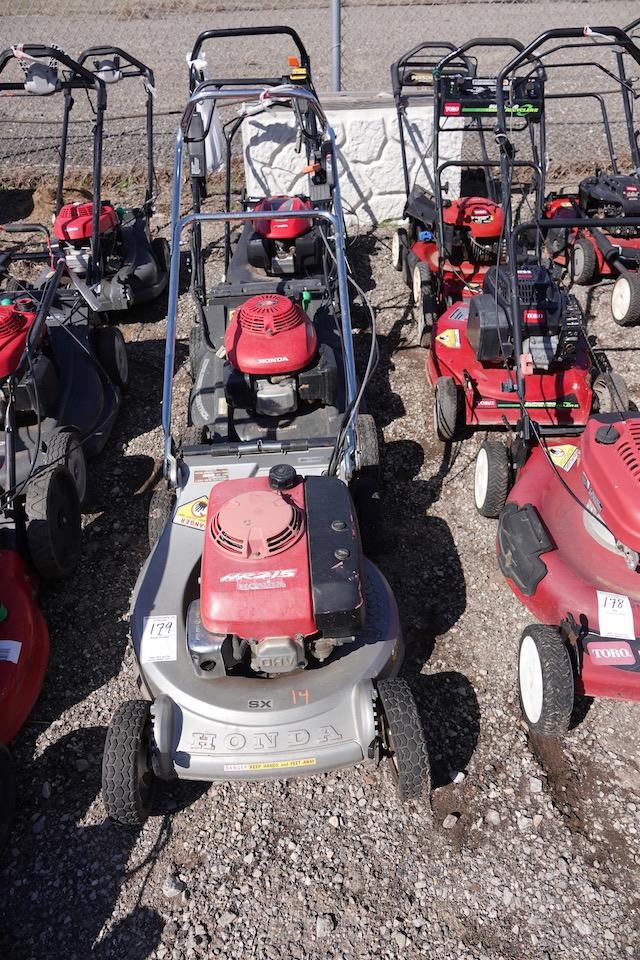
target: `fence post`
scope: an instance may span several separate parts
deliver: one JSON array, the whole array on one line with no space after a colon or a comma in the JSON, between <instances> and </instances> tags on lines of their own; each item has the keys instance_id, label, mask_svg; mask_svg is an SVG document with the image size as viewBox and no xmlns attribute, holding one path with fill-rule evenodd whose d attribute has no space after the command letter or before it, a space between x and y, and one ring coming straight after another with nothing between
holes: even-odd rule
<instances>
[{"instance_id":1,"label":"fence post","mask_svg":"<svg viewBox=\"0 0 640 960\"><path fill-rule=\"evenodd\" d=\"M341 91L341 0L331 0L331 81L333 91Z\"/></svg>"}]
</instances>

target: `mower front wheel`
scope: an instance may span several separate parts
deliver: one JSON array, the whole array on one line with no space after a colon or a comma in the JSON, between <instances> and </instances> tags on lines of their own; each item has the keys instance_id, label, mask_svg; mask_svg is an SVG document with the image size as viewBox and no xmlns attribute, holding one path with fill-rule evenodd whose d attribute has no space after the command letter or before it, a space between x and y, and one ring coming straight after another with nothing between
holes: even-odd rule
<instances>
[{"instance_id":1,"label":"mower front wheel","mask_svg":"<svg viewBox=\"0 0 640 960\"><path fill-rule=\"evenodd\" d=\"M496 441L484 441L480 447L476 459L474 482L474 495L476 508L482 516L490 518L497 518L506 501L510 485L511 470L508 451L504 444Z\"/></svg>"},{"instance_id":2,"label":"mower front wheel","mask_svg":"<svg viewBox=\"0 0 640 960\"><path fill-rule=\"evenodd\" d=\"M406 229L402 228L398 228L394 233L392 237L391 248L391 262L394 269L402 273L405 251L408 247L408 235Z\"/></svg>"},{"instance_id":3,"label":"mower front wheel","mask_svg":"<svg viewBox=\"0 0 640 960\"><path fill-rule=\"evenodd\" d=\"M126 343L120 330L113 326L105 326L95 329L95 343L98 359L111 381L123 391L129 384L129 368Z\"/></svg>"},{"instance_id":4,"label":"mower front wheel","mask_svg":"<svg viewBox=\"0 0 640 960\"><path fill-rule=\"evenodd\" d=\"M203 329L201 323L195 323L190 330L189 339L189 359L191 378L195 382L202 355L206 347L205 339Z\"/></svg>"},{"instance_id":5,"label":"mower front wheel","mask_svg":"<svg viewBox=\"0 0 640 960\"><path fill-rule=\"evenodd\" d=\"M630 273L619 276L614 285L611 296L611 311L614 321L621 326L631 326L640 321L640 273Z\"/></svg>"},{"instance_id":6,"label":"mower front wheel","mask_svg":"<svg viewBox=\"0 0 640 960\"><path fill-rule=\"evenodd\" d=\"M148 539L149 549L152 550L158 541L171 515L175 502L175 494L165 486L160 486L154 490L149 504L148 521Z\"/></svg>"},{"instance_id":7,"label":"mower front wheel","mask_svg":"<svg viewBox=\"0 0 640 960\"><path fill-rule=\"evenodd\" d=\"M118 707L108 728L103 756L102 775L102 788L103 800L109 819L126 826L142 826L150 814L156 785L156 778L151 762L152 724L149 702L142 700L126 701Z\"/></svg>"},{"instance_id":8,"label":"mower front wheel","mask_svg":"<svg viewBox=\"0 0 640 960\"><path fill-rule=\"evenodd\" d=\"M579 285L588 285L593 281L598 271L598 263L596 253L593 245L587 238L581 237L576 240L571 249L571 277L574 282Z\"/></svg>"},{"instance_id":9,"label":"mower front wheel","mask_svg":"<svg viewBox=\"0 0 640 960\"><path fill-rule=\"evenodd\" d=\"M438 377L435 388L434 409L434 426L439 439L445 442L453 440L458 429L460 413L460 395L458 387L452 377Z\"/></svg>"},{"instance_id":10,"label":"mower front wheel","mask_svg":"<svg viewBox=\"0 0 640 960\"><path fill-rule=\"evenodd\" d=\"M628 389L624 377L612 371L608 371L604 374L600 374L594 381L592 387L592 392L597 401L597 412L601 414L627 412L630 408L630 401Z\"/></svg>"},{"instance_id":11,"label":"mower front wheel","mask_svg":"<svg viewBox=\"0 0 640 960\"><path fill-rule=\"evenodd\" d=\"M46 457L48 464L53 465L60 463L68 469L75 481L81 508L84 504L87 496L87 464L80 438L74 431L62 430L53 434L48 443Z\"/></svg>"},{"instance_id":12,"label":"mower front wheel","mask_svg":"<svg viewBox=\"0 0 640 960\"><path fill-rule=\"evenodd\" d=\"M379 450L377 429L375 419L369 414L358 414L356 421L356 437L358 460L358 468L353 479L353 494L364 550L367 555L373 554L378 544L380 519L380 505Z\"/></svg>"},{"instance_id":13,"label":"mower front wheel","mask_svg":"<svg viewBox=\"0 0 640 960\"><path fill-rule=\"evenodd\" d=\"M380 711L381 734L386 754L390 758L398 796L401 801L422 801L429 803L431 784L431 769L426 738L414 696L406 680L400 677L380 680L377 685Z\"/></svg>"},{"instance_id":14,"label":"mower front wheel","mask_svg":"<svg viewBox=\"0 0 640 960\"><path fill-rule=\"evenodd\" d=\"M67 468L60 463L34 475L27 485L25 506L27 542L32 561L40 575L46 580L58 580L69 576L75 568L79 557L81 536L81 513L77 487L73 477Z\"/></svg>"},{"instance_id":15,"label":"mower front wheel","mask_svg":"<svg viewBox=\"0 0 640 960\"><path fill-rule=\"evenodd\" d=\"M431 293L431 273L426 263L418 262L414 267L412 277L412 290L414 306L421 307L425 294Z\"/></svg>"},{"instance_id":16,"label":"mower front wheel","mask_svg":"<svg viewBox=\"0 0 640 960\"><path fill-rule=\"evenodd\" d=\"M560 632L554 627L538 624L533 624L524 629L520 642L518 662L518 680L521 709L528 727L536 734L547 737L562 737L568 730L575 699L575 685L574 672L568 647Z\"/></svg>"}]
</instances>

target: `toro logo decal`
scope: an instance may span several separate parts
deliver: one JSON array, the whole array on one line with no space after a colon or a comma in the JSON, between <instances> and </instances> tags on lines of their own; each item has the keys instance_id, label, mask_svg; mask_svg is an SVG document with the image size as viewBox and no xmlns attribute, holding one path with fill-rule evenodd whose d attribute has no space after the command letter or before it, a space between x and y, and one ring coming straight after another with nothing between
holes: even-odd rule
<instances>
[{"instance_id":1,"label":"toro logo decal","mask_svg":"<svg viewBox=\"0 0 640 960\"><path fill-rule=\"evenodd\" d=\"M524 321L528 323L533 322L540 322L544 321L545 317L545 311L537 309L524 309Z\"/></svg>"},{"instance_id":2,"label":"toro logo decal","mask_svg":"<svg viewBox=\"0 0 640 960\"><path fill-rule=\"evenodd\" d=\"M461 112L461 104L458 102L445 102L443 111L445 116L459 116Z\"/></svg>"},{"instance_id":3,"label":"toro logo decal","mask_svg":"<svg viewBox=\"0 0 640 960\"><path fill-rule=\"evenodd\" d=\"M614 642L591 642L587 643L587 648L589 656L595 665L617 666L618 665L633 665L636 661L630 644L624 641L616 641Z\"/></svg>"}]
</instances>

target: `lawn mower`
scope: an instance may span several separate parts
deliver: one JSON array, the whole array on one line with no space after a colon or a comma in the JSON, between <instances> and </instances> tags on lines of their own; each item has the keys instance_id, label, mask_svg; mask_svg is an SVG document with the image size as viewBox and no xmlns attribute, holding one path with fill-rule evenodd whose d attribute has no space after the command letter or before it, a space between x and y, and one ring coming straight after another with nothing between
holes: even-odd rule
<instances>
[{"instance_id":1,"label":"lawn mower","mask_svg":"<svg viewBox=\"0 0 640 960\"><path fill-rule=\"evenodd\" d=\"M33 465L26 477L18 479L16 447L21 395L24 391L24 373L37 365L38 344L46 328L47 318L54 301L57 285L64 269L65 262L61 260L43 288L32 319L27 320L0 349L0 405L3 429L2 450L2 479L0 483L0 848L8 835L15 805L15 786L11 756L7 746L23 725L39 695L48 659L49 637L46 624L35 599L35 582L32 570L49 580L71 575L79 556L81 529L79 499L75 481L63 459L52 460L44 466ZM6 323L6 306L0 306L1 323Z\"/></svg>"},{"instance_id":2,"label":"lawn mower","mask_svg":"<svg viewBox=\"0 0 640 960\"><path fill-rule=\"evenodd\" d=\"M40 260L40 253L12 248L0 255L0 367L0 410L11 401L15 413L12 442L14 446L15 472L14 482L22 484L41 466L63 462L74 478L81 503L85 501L87 490L86 458L96 456L106 444L120 406L121 392L128 383L128 362L125 342L118 328L103 325L94 309L97 305L89 289L68 270L60 247L50 236L47 226L28 223L6 224L1 229L8 234L45 235L52 262L35 283L24 283L11 274L11 266L22 260ZM38 334L25 358L23 352L26 338L35 327L40 303L50 289L50 276L52 269L59 275L44 318L37 326ZM4 427L0 432L0 484L7 490L14 485L8 480L11 461L6 454L7 437Z\"/></svg>"},{"instance_id":3,"label":"lawn mower","mask_svg":"<svg viewBox=\"0 0 640 960\"><path fill-rule=\"evenodd\" d=\"M46 96L60 94L64 97L64 106L53 223L53 232L63 251L69 272L86 282L96 298L100 311L121 311L157 298L166 287L168 274L168 243L162 238L150 239L150 220L155 208L155 176L153 164L153 121L154 75L149 67L119 48L108 46L95 47L84 51L76 61L55 47L32 44L23 44L6 50L0 56L0 75L16 58L24 70L24 82L0 82L0 95L27 95ZM107 111L106 85L141 77L146 92L147 184L141 207L126 207L101 199L104 124ZM71 113L75 102L74 93L79 90L95 96L93 134L92 199L86 202L65 203L65 174Z\"/></svg>"},{"instance_id":4,"label":"lawn mower","mask_svg":"<svg viewBox=\"0 0 640 960\"><path fill-rule=\"evenodd\" d=\"M631 326L640 320L640 233L627 222L629 218L640 216L640 153L634 123L634 102L638 94L625 70L625 55L640 65L640 48L625 32L615 28L605 28L605 33L595 38L600 59L581 63L580 67L588 67L598 70L618 83L623 104L631 168L627 174L621 171L603 94L584 91L584 73L580 75L581 90L567 94L555 94L557 98L576 100L590 96L599 102L609 157L609 169L596 169L594 173L581 181L577 191L562 191L548 194L544 210L546 217L559 220L583 216L591 219L622 218L622 224L608 232L596 224L592 229L577 229L570 231L560 228L547 233L548 248L558 263L569 267L572 281L584 286L604 278L617 278L611 291L611 315L620 326ZM560 50L577 49L575 44L563 43L543 52L538 49L551 39L566 36L560 31L549 31L538 38L536 52L548 73L552 68L575 67L571 62L549 63L547 57ZM616 73L602 62L602 49L608 46L615 55ZM593 40L579 46L593 46Z\"/></svg>"},{"instance_id":5,"label":"lawn mower","mask_svg":"<svg viewBox=\"0 0 640 960\"><path fill-rule=\"evenodd\" d=\"M207 193L207 177L210 172L224 168L224 210L232 210L233 196L232 160L236 135L246 128L246 122L276 105L283 106L286 102L276 92L283 86L312 94L312 101L294 95L289 102L295 125L297 153L305 149L299 176L305 178L306 188L293 195L250 197L242 191L242 209L259 213L272 212L274 216L245 220L240 234L232 234L230 221L225 223L224 244L224 280L207 295L200 223L195 223L191 235L192 278L199 309L199 320L194 326L190 343L192 370L197 369L203 350L212 345L216 335L207 322L207 313L233 310L247 294L294 294L298 299L304 291L311 310L315 314L318 297L326 287L325 277L332 269L331 251L327 249L325 224L313 216L314 209L331 210L333 191L327 141L318 128L316 113L308 104L317 102L311 76L310 58L298 34L287 26L206 30L197 37L190 58L190 91L192 95L205 82L209 90L258 85L262 88L261 99L224 122L220 116L221 99L215 98L200 102L194 113L188 134L190 178L194 213L200 212ZM278 77L213 79L202 50L207 41L280 35L289 37L297 49L297 55L289 57L288 74ZM302 214L307 216L284 216L280 214Z\"/></svg>"},{"instance_id":6,"label":"lawn mower","mask_svg":"<svg viewBox=\"0 0 640 960\"><path fill-rule=\"evenodd\" d=\"M389 756L401 799L427 800L430 777L423 727L408 683L396 675L403 657L397 607L385 579L362 552L357 516L348 486L362 468L357 437L357 411L367 379L356 388L339 184L334 187L334 210L312 211L325 225L336 260L336 317L345 357L345 407L340 430L332 436L314 434L239 441L233 435L203 443L202 431L190 428L180 445L172 439L172 402L181 233L195 223L238 223L274 217L306 217L306 211L245 211L180 215L182 155L196 103L210 95L252 104L262 96L261 88L209 89L206 84L192 94L177 137L173 192L172 247L163 401L165 485L152 498L149 521L150 554L140 574L132 599L131 634L144 698L120 705L109 726L103 760L103 797L109 817L121 823L140 824L149 815L156 780L182 779L220 781L299 777ZM322 125L331 148L327 155L335 178L335 139L312 93L292 85L279 90L277 97L305 99Z\"/></svg>"}]
</instances>

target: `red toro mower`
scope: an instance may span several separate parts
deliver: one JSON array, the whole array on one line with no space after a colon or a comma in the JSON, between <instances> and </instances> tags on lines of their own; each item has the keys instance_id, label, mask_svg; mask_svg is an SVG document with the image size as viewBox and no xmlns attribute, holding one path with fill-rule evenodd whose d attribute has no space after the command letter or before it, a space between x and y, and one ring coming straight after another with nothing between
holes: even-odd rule
<instances>
[{"instance_id":1,"label":"red toro mower","mask_svg":"<svg viewBox=\"0 0 640 960\"><path fill-rule=\"evenodd\" d=\"M35 599L35 585L31 565L45 578L69 576L78 560L81 529L80 503L75 479L61 458L44 466L34 464L26 477L19 478L16 463L17 419L24 375L34 365L34 348L42 336L64 265L60 260L56 271L43 289L37 311L16 324L16 317L4 306L0 306L0 414L3 430L0 453L3 470L0 485L0 847L6 838L11 824L15 799L15 789L11 757L7 745L22 727L39 695L48 661L49 639L46 624ZM10 317L13 322L12 337L3 338L3 327Z\"/></svg>"},{"instance_id":2,"label":"red toro mower","mask_svg":"<svg viewBox=\"0 0 640 960\"><path fill-rule=\"evenodd\" d=\"M557 262L569 268L574 283L585 285L607 278L617 278L611 291L611 313L615 322L622 326L634 325L640 318L640 232L629 224L629 218L640 217L640 152L634 122L634 103L639 94L626 72L627 58L640 65L640 47L623 31L606 29L602 36L595 37L599 59L580 63L580 67L590 67L618 83L623 106L631 168L627 174L621 171L604 97L601 93L584 91L584 72L580 74L580 91L553 95L559 99L593 98L599 103L604 132L609 154L609 170L598 169L580 182L577 190L549 194L544 209L546 218L557 220L582 216L597 221L591 229L558 229L547 233L548 248ZM557 51L577 49L575 43L559 43L543 51L538 48L562 36L561 31L552 30L538 38L535 54L544 65L548 75L552 69L575 66L570 62L553 63L548 58ZM601 218L622 219L619 226L606 229L596 223ZM602 51L608 47L614 60L608 65ZM593 47L593 39L589 39L577 47Z\"/></svg>"}]
</instances>

